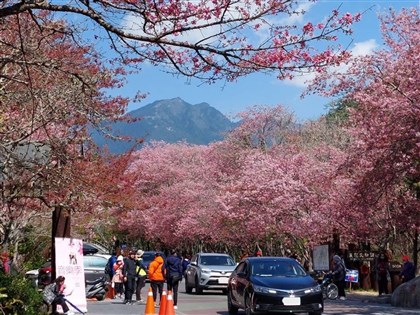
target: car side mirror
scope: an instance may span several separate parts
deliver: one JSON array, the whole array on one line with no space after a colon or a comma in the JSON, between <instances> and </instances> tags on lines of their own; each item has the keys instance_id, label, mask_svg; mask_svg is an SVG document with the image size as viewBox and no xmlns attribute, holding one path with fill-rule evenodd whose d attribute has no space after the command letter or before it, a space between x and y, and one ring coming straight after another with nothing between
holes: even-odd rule
<instances>
[{"instance_id":1,"label":"car side mirror","mask_svg":"<svg viewBox=\"0 0 420 315\"><path fill-rule=\"evenodd\" d=\"M189 263L194 266L197 266L197 264L198 263L194 262Z\"/></svg>"}]
</instances>

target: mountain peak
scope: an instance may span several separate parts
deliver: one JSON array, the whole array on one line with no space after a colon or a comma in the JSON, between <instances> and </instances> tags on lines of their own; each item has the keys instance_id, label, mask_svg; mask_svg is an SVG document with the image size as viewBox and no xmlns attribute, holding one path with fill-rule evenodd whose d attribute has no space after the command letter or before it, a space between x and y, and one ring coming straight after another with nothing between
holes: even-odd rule
<instances>
[{"instance_id":1,"label":"mountain peak","mask_svg":"<svg viewBox=\"0 0 420 315\"><path fill-rule=\"evenodd\" d=\"M122 122L111 123L111 127L114 135L124 136L128 136L134 139L143 138L145 143L155 140L160 140L170 143L174 143L182 141L192 144L206 145L212 142L222 140L226 132L234 128L236 125L216 109L204 102L194 105L189 104L179 97L171 99L158 100L132 111L125 115L141 119L132 123ZM100 146L107 145L110 151L114 153L122 153L128 150L134 143L134 141L112 141L103 137L98 134L93 133L93 137L96 143Z\"/></svg>"}]
</instances>

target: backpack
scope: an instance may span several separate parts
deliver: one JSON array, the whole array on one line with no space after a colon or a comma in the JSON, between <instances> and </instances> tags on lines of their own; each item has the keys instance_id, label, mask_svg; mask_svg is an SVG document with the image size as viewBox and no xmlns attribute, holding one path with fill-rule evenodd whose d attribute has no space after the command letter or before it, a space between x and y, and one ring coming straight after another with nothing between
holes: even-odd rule
<instances>
[{"instance_id":1,"label":"backpack","mask_svg":"<svg viewBox=\"0 0 420 315\"><path fill-rule=\"evenodd\" d=\"M105 274L110 276L111 277L113 276L114 272L113 265L114 265L113 261L113 257L111 256L108 260L106 265L105 268Z\"/></svg>"},{"instance_id":2,"label":"backpack","mask_svg":"<svg viewBox=\"0 0 420 315\"><path fill-rule=\"evenodd\" d=\"M43 300L49 305L53 302L56 296L55 290L56 286L56 284L55 283L51 283L44 288L43 295Z\"/></svg>"},{"instance_id":3,"label":"backpack","mask_svg":"<svg viewBox=\"0 0 420 315\"><path fill-rule=\"evenodd\" d=\"M166 262L164 261L161 267L161 271L164 278L166 278Z\"/></svg>"}]
</instances>

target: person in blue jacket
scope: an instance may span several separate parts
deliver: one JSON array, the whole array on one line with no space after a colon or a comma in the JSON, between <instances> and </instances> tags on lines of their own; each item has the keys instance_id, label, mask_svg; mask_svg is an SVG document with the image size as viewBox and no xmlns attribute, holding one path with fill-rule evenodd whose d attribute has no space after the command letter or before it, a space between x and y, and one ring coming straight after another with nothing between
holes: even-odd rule
<instances>
[{"instance_id":1,"label":"person in blue jacket","mask_svg":"<svg viewBox=\"0 0 420 315\"><path fill-rule=\"evenodd\" d=\"M415 267L413 263L409 261L409 257L406 255L404 255L403 258L403 265L400 274L400 276L402 283L407 282L414 278L415 278Z\"/></svg>"},{"instance_id":2,"label":"person in blue jacket","mask_svg":"<svg viewBox=\"0 0 420 315\"><path fill-rule=\"evenodd\" d=\"M182 267L182 261L181 257L177 254L177 250L171 250L171 255L167 258L166 263L166 271L167 289L172 291L173 298L174 304L174 309L177 309L177 304L178 290L179 282L182 281L183 268Z\"/></svg>"}]
</instances>

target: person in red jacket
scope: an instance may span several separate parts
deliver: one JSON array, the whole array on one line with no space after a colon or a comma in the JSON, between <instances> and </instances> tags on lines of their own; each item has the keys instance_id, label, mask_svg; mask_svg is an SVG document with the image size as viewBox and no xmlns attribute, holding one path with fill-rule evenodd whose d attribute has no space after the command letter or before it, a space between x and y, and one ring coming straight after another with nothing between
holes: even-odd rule
<instances>
[{"instance_id":1,"label":"person in red jacket","mask_svg":"<svg viewBox=\"0 0 420 315\"><path fill-rule=\"evenodd\" d=\"M7 252L3 252L0 257L1 261L0 262L1 263L0 270L2 270L5 274L9 274L10 272L10 261L9 256Z\"/></svg>"},{"instance_id":2,"label":"person in red jacket","mask_svg":"<svg viewBox=\"0 0 420 315\"><path fill-rule=\"evenodd\" d=\"M159 291L159 302L161 301L163 289L165 281L165 262L163 258L160 253L156 253L153 261L149 265L148 270L148 274L152 289L153 295L153 299L156 307L160 306L156 302L157 298L157 294Z\"/></svg>"}]
</instances>

